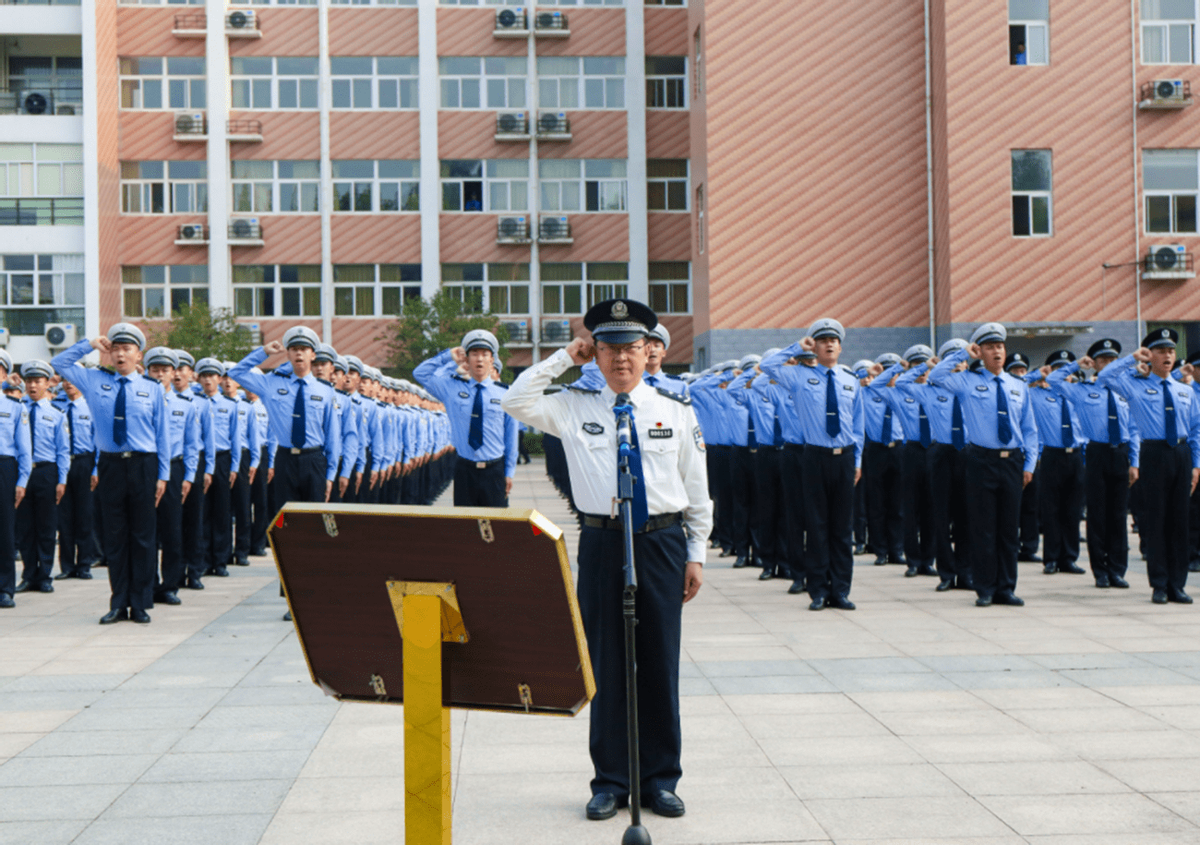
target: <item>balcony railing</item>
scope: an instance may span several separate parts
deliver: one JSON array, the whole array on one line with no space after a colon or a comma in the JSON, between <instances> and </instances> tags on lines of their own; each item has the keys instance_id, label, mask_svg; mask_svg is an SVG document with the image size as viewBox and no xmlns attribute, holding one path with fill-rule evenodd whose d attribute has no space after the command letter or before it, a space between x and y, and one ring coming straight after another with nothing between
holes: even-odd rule
<instances>
[{"instance_id":1,"label":"balcony railing","mask_svg":"<svg viewBox=\"0 0 1200 845\"><path fill-rule=\"evenodd\" d=\"M527 219L515 217L502 217L498 219L497 238L497 243L528 243L530 239L530 226Z\"/></svg>"},{"instance_id":2,"label":"balcony railing","mask_svg":"<svg viewBox=\"0 0 1200 845\"><path fill-rule=\"evenodd\" d=\"M496 120L496 135L503 136L528 138L529 132L529 117L522 113L499 113Z\"/></svg>"},{"instance_id":3,"label":"balcony railing","mask_svg":"<svg viewBox=\"0 0 1200 845\"><path fill-rule=\"evenodd\" d=\"M262 122L258 120L248 119L233 119L227 121L227 136L233 139L249 139L256 138L261 140L262 132Z\"/></svg>"},{"instance_id":4,"label":"balcony railing","mask_svg":"<svg viewBox=\"0 0 1200 845\"><path fill-rule=\"evenodd\" d=\"M82 103L83 97L81 88L64 87L38 86L29 85L18 88L0 88L0 114L51 115L77 115L82 113Z\"/></svg>"},{"instance_id":5,"label":"balcony railing","mask_svg":"<svg viewBox=\"0 0 1200 845\"><path fill-rule=\"evenodd\" d=\"M263 233L261 225L255 220L245 219L236 219L228 225L228 237L233 240L246 241L260 241L263 237Z\"/></svg>"},{"instance_id":6,"label":"balcony railing","mask_svg":"<svg viewBox=\"0 0 1200 845\"><path fill-rule=\"evenodd\" d=\"M65 198L38 198L0 199L0 226L71 225L84 225L84 199L80 197L67 197Z\"/></svg>"},{"instance_id":7,"label":"balcony railing","mask_svg":"<svg viewBox=\"0 0 1200 845\"><path fill-rule=\"evenodd\" d=\"M538 240L543 243L568 241L572 240L571 226L568 220L564 218L544 218L539 221Z\"/></svg>"}]
</instances>

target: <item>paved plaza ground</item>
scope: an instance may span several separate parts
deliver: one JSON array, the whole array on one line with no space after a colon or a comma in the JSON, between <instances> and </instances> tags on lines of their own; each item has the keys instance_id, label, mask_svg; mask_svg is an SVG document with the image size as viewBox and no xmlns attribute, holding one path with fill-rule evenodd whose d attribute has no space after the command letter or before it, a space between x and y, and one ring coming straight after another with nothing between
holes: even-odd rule
<instances>
[{"instance_id":1,"label":"paved plaza ground","mask_svg":"<svg viewBox=\"0 0 1200 845\"><path fill-rule=\"evenodd\" d=\"M646 818L655 843L951 843L967 845L1196 845L1200 832L1200 606L1153 606L1137 552L1128 591L1095 589L1088 575L1042 575L1040 565L1022 564L1018 589L1027 606L978 609L966 592L934 593L936 578L903 578L901 566L876 567L859 557L852 597L858 611L809 613L806 600L710 554L703 591L685 610L683 655L684 819ZM96 625L108 604L105 580L57 582L54 595L21 595L16 610L0 611L0 844L366 845L403 842L403 712L397 707L336 703L311 683L269 559L261 558L226 579L207 578L204 592L182 591L183 606L155 608L152 625ZM454 841L461 845L618 843L628 817L589 823L583 816L590 774L586 711L577 719L453 712ZM565 528L573 558L578 532L537 462L519 469L511 505L538 509Z\"/></svg>"}]
</instances>

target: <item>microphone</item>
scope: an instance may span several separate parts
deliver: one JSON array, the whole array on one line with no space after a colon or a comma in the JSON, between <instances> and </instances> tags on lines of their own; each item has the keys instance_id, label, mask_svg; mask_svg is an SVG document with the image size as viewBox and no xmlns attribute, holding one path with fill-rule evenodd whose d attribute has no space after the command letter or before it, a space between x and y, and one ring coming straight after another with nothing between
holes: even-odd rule
<instances>
[{"instance_id":1,"label":"microphone","mask_svg":"<svg viewBox=\"0 0 1200 845\"><path fill-rule=\"evenodd\" d=\"M632 447L631 418L632 408L630 404L630 398L628 393L621 393L616 396L614 407L614 413L616 414L617 428L618 454L622 458L627 457Z\"/></svg>"}]
</instances>

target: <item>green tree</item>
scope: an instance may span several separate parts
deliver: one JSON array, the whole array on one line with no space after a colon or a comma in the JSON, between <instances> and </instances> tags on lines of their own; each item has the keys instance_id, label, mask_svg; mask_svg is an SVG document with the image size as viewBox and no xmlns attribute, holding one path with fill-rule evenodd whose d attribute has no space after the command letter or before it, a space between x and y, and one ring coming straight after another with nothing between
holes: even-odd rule
<instances>
[{"instance_id":1,"label":"green tree","mask_svg":"<svg viewBox=\"0 0 1200 845\"><path fill-rule=\"evenodd\" d=\"M494 333L499 341L501 362L509 355L505 345L509 335L496 315L472 311L473 301L466 302L443 289L428 300L418 298L405 301L403 312L388 328L382 339L387 340L387 363L390 371L411 379L412 372L421 362L461 343L463 336L473 329L485 329Z\"/></svg>"},{"instance_id":2,"label":"green tree","mask_svg":"<svg viewBox=\"0 0 1200 845\"><path fill-rule=\"evenodd\" d=\"M179 308L169 321L151 333L151 345L161 345L188 351L198 360L204 357L214 357L224 361L239 361L253 348L249 327L237 323L232 310L226 308L210 309L206 304L198 303Z\"/></svg>"}]
</instances>

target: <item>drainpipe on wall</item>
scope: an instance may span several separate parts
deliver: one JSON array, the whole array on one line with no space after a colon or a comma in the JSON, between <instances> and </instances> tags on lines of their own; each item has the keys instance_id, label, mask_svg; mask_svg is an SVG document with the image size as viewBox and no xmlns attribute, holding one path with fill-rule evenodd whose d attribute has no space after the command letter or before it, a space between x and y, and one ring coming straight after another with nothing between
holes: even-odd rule
<instances>
[{"instance_id":1,"label":"drainpipe on wall","mask_svg":"<svg viewBox=\"0 0 1200 845\"><path fill-rule=\"evenodd\" d=\"M1132 137L1134 213L1135 260L1136 324L1136 338L1144 337L1144 326L1142 321L1140 251L1140 223L1139 168L1138 127L1137 123L1139 94L1137 82L1137 33L1136 0L1130 0L1131 20L1131 81L1133 90L1132 123Z\"/></svg>"},{"instance_id":2,"label":"drainpipe on wall","mask_svg":"<svg viewBox=\"0 0 1200 845\"><path fill-rule=\"evenodd\" d=\"M924 0L924 54L925 100L926 162L928 287L930 347L936 350L935 273L933 155L930 34L930 11L929 0Z\"/></svg>"}]
</instances>

